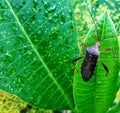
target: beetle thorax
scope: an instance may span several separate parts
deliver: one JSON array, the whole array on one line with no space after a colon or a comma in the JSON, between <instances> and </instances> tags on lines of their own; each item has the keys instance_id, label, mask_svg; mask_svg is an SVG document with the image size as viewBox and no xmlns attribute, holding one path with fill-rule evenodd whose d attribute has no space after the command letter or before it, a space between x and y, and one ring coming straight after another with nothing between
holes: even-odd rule
<instances>
[{"instance_id":1,"label":"beetle thorax","mask_svg":"<svg viewBox=\"0 0 120 113\"><path fill-rule=\"evenodd\" d=\"M94 45L86 48L86 49L89 53L94 55L99 56L100 54L99 49L100 43L98 42Z\"/></svg>"}]
</instances>

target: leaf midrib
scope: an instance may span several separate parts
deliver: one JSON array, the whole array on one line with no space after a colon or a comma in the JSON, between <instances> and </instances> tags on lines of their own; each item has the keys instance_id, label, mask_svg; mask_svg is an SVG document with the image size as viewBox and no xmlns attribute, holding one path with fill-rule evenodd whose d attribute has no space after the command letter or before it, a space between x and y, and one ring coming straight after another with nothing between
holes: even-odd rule
<instances>
[{"instance_id":1,"label":"leaf midrib","mask_svg":"<svg viewBox=\"0 0 120 113\"><path fill-rule=\"evenodd\" d=\"M8 6L16 20L22 31L25 36L33 49L34 50L36 54L39 59L40 63L41 62L48 73L48 74L52 79L53 81L61 92L70 106L72 108L73 107L69 99L66 95L64 91L61 87L53 76L49 69L43 60L41 56L37 50L32 42L29 37L21 23L19 19L15 13L11 5L8 0L6 0L6 2Z\"/></svg>"}]
</instances>

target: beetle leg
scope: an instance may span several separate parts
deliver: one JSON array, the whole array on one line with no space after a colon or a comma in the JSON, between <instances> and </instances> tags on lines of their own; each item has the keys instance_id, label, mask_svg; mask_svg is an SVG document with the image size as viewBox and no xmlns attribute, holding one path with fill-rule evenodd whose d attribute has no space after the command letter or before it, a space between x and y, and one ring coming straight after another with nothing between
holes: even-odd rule
<instances>
[{"instance_id":1,"label":"beetle leg","mask_svg":"<svg viewBox=\"0 0 120 113\"><path fill-rule=\"evenodd\" d=\"M88 45L84 43L82 43L82 46L88 47Z\"/></svg>"},{"instance_id":2,"label":"beetle leg","mask_svg":"<svg viewBox=\"0 0 120 113\"><path fill-rule=\"evenodd\" d=\"M72 58L72 63L74 67L74 68L78 73L78 71L74 63L75 62L82 58L84 58L84 56L81 56L77 57L73 59Z\"/></svg>"},{"instance_id":3,"label":"beetle leg","mask_svg":"<svg viewBox=\"0 0 120 113\"><path fill-rule=\"evenodd\" d=\"M104 50L100 51L100 53L111 50L114 58L116 58L115 52L114 52L113 48L105 48Z\"/></svg>"},{"instance_id":4,"label":"beetle leg","mask_svg":"<svg viewBox=\"0 0 120 113\"><path fill-rule=\"evenodd\" d=\"M31 109L32 107L32 106L27 104L27 106L25 108L20 111L20 113L25 113Z\"/></svg>"},{"instance_id":5,"label":"beetle leg","mask_svg":"<svg viewBox=\"0 0 120 113\"><path fill-rule=\"evenodd\" d=\"M84 56L80 56L78 57L77 57L73 59L72 58L72 63L77 61L82 58L84 58Z\"/></svg>"},{"instance_id":6,"label":"beetle leg","mask_svg":"<svg viewBox=\"0 0 120 113\"><path fill-rule=\"evenodd\" d=\"M106 72L106 77L108 75L109 71L107 66L100 60L99 61L102 65Z\"/></svg>"}]
</instances>

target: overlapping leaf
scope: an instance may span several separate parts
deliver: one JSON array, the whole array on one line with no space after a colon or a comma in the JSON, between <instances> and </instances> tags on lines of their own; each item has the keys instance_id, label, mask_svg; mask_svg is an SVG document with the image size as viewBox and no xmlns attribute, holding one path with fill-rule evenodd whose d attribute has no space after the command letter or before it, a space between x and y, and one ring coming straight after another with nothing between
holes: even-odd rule
<instances>
[{"instance_id":1,"label":"overlapping leaf","mask_svg":"<svg viewBox=\"0 0 120 113\"><path fill-rule=\"evenodd\" d=\"M119 64L118 59L114 57L114 55L119 56L119 48L118 41L116 37L116 33L113 22L112 21L110 17L107 13L105 13L99 18L98 23L98 41L100 41L100 50L104 50L106 48L113 48L111 49L115 52L114 53L111 51L105 51L105 52L100 54L100 60L108 67L109 71L109 72L108 76L104 76L106 75L106 72L100 63L98 61L95 73L90 81L88 82L83 81L80 71L81 71L80 67L81 67L83 60L81 60L77 63L77 67L79 71L79 73L75 72L74 79L74 96L76 108L76 111L80 113L105 113L108 108L112 105L117 89L117 84L119 69ZM96 30L95 31L95 27L92 27L89 32L85 40L85 43L89 45L94 44L95 44L94 39L92 40L90 39L94 38Z\"/></svg>"},{"instance_id":2,"label":"overlapping leaf","mask_svg":"<svg viewBox=\"0 0 120 113\"><path fill-rule=\"evenodd\" d=\"M77 47L75 31L73 24L72 6L70 0L62 0L58 1L54 0L1 0L0 3L0 63L0 88L10 93L17 95L25 101L29 103L34 106L50 109L70 109L74 106L73 102L72 89L72 80L73 70L71 62L71 59L77 56L78 51L76 49Z\"/></svg>"}]
</instances>

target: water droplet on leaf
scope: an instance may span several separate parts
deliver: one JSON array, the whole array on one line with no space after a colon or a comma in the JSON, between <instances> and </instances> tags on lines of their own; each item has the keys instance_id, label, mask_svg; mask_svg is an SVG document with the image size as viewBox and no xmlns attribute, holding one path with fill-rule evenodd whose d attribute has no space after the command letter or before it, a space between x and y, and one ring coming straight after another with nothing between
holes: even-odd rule
<instances>
[{"instance_id":1,"label":"water droplet on leaf","mask_svg":"<svg viewBox=\"0 0 120 113\"><path fill-rule=\"evenodd\" d=\"M59 15L55 14L54 13L53 18L57 19L59 17L57 16Z\"/></svg>"},{"instance_id":2,"label":"water droplet on leaf","mask_svg":"<svg viewBox=\"0 0 120 113\"><path fill-rule=\"evenodd\" d=\"M72 10L69 10L69 13L71 17L72 15Z\"/></svg>"},{"instance_id":3,"label":"water droplet on leaf","mask_svg":"<svg viewBox=\"0 0 120 113\"><path fill-rule=\"evenodd\" d=\"M46 1L42 0L42 2L46 10L49 6L49 3Z\"/></svg>"},{"instance_id":4,"label":"water droplet on leaf","mask_svg":"<svg viewBox=\"0 0 120 113\"><path fill-rule=\"evenodd\" d=\"M48 11L45 11L44 16L47 17L48 17L49 14Z\"/></svg>"},{"instance_id":5,"label":"water droplet on leaf","mask_svg":"<svg viewBox=\"0 0 120 113\"><path fill-rule=\"evenodd\" d=\"M9 62L13 62L14 60L14 58L11 54L7 53L5 54L7 55L5 55Z\"/></svg>"},{"instance_id":6,"label":"water droplet on leaf","mask_svg":"<svg viewBox=\"0 0 120 113\"><path fill-rule=\"evenodd\" d=\"M61 22L65 23L65 16L63 12L61 15Z\"/></svg>"},{"instance_id":7,"label":"water droplet on leaf","mask_svg":"<svg viewBox=\"0 0 120 113\"><path fill-rule=\"evenodd\" d=\"M49 14L50 13L55 11L56 9L56 5L54 5L48 9Z\"/></svg>"}]
</instances>

